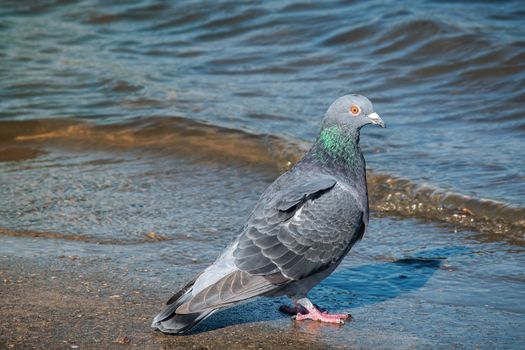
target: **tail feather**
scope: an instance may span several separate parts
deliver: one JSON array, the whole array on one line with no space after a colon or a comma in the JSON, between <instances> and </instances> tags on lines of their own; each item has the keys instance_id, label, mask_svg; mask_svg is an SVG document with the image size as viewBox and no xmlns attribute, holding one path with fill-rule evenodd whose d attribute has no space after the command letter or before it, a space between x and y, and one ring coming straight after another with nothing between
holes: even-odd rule
<instances>
[{"instance_id":1,"label":"tail feather","mask_svg":"<svg viewBox=\"0 0 525 350\"><path fill-rule=\"evenodd\" d=\"M153 320L152 327L166 333L183 334L218 310L226 308L245 301L251 298L265 294L281 287L284 278L281 274L279 279L275 279L274 276L263 276L253 275L237 269L233 264L231 254L234 250L230 249L219 258L217 262L208 268L199 276L190 282L168 300L167 304L164 308Z\"/></svg>"},{"instance_id":2,"label":"tail feather","mask_svg":"<svg viewBox=\"0 0 525 350\"><path fill-rule=\"evenodd\" d=\"M165 333L178 334L182 334L188 331L213 313L215 310L209 310L186 314L177 314L176 309L181 305L191 299L191 290L195 282L195 278L185 286L168 300L167 304L164 308L154 319L151 326L152 328L157 329Z\"/></svg>"},{"instance_id":3,"label":"tail feather","mask_svg":"<svg viewBox=\"0 0 525 350\"><path fill-rule=\"evenodd\" d=\"M168 305L172 304L180 300L182 296L183 296L192 288L195 283L197 279L197 277L196 277L185 285L185 286L170 298L166 303Z\"/></svg>"},{"instance_id":4,"label":"tail feather","mask_svg":"<svg viewBox=\"0 0 525 350\"><path fill-rule=\"evenodd\" d=\"M152 327L161 331L164 333L178 334L182 334L187 332L195 326L206 318L210 316L215 310L211 310L199 313L185 314L174 314L170 317L161 321L153 320Z\"/></svg>"}]
</instances>

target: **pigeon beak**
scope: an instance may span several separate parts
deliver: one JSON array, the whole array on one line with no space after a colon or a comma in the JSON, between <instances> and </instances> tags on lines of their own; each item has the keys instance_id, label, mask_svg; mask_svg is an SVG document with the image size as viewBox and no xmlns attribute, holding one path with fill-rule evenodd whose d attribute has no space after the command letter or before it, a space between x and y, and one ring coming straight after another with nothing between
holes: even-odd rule
<instances>
[{"instance_id":1,"label":"pigeon beak","mask_svg":"<svg viewBox=\"0 0 525 350\"><path fill-rule=\"evenodd\" d=\"M373 124L378 125L384 128L387 126L385 124L378 114L374 112L374 113L369 114L368 117L371 121Z\"/></svg>"}]
</instances>

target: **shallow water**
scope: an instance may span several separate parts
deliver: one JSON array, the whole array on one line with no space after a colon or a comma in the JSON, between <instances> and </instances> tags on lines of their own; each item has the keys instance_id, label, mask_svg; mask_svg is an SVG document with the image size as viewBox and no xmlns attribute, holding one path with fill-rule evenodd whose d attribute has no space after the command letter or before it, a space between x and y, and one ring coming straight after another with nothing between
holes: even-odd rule
<instances>
[{"instance_id":1,"label":"shallow water","mask_svg":"<svg viewBox=\"0 0 525 350\"><path fill-rule=\"evenodd\" d=\"M100 262L89 269L96 269L98 265L125 280L133 290L138 288L144 293L169 295L212 261L235 234L251 210L259 194L273 179L264 171L255 171L253 167L241 164L162 157L140 152L74 153L59 149L37 160L25 161L26 173L11 189L18 200L10 199L11 212L2 214L2 218L18 212L17 224L4 220L0 227L12 227L11 235L0 235L0 256L21 256L27 261L54 261L65 256ZM449 348L453 343L460 348L514 348L525 340L522 331L525 309L522 302L525 297L523 266L525 262L525 248L504 242L479 240L479 232L454 231L453 227L407 219L374 216L364 240L356 246L335 273L312 291L311 297L323 307L353 314L353 321L340 328L309 323L295 324L277 311L278 304L288 301L284 298L276 300L263 299L216 314L195 331L200 332L242 323L262 322L270 326L307 334L336 346L363 348ZM36 199L29 193L42 192L43 187L51 189L44 197ZM54 159L73 163L66 166L52 167ZM56 233L58 237L38 238L41 231Z\"/></svg>"},{"instance_id":2,"label":"shallow water","mask_svg":"<svg viewBox=\"0 0 525 350\"><path fill-rule=\"evenodd\" d=\"M49 147L47 154L36 159L10 164L14 168L2 173L0 190L10 209L2 209L0 256L21 256L27 261L46 261L68 256L97 261L114 274L128 281L131 289L168 296L211 262L234 236L251 210L261 191L272 181L274 168L262 167L258 169L248 162L204 161L198 157L168 157L145 151L81 152ZM415 219L382 217L374 213L366 238L356 246L335 273L312 291L311 297L323 307L353 314L354 320L341 328L308 323L296 325L277 311L278 304L288 301L284 298L273 300L264 299L216 314L195 331L200 332L242 323L262 322L270 326L308 334L336 346L363 348L449 348L452 343L461 348L513 348L524 341L522 329L524 316L525 252L523 246L490 239L478 232L460 231L447 224L427 223ZM11 176L21 174L15 182ZM260 311L253 314L253 307Z\"/></svg>"},{"instance_id":3,"label":"shallow water","mask_svg":"<svg viewBox=\"0 0 525 350\"><path fill-rule=\"evenodd\" d=\"M324 307L351 312L355 320L342 329L302 326L297 331L314 332L338 345L350 344L356 347L417 347L512 348L523 342L525 237L525 113L525 8L521 2L414 2L318 3L295 2L205 3L189 1L170 4L153 1L104 2L82 1L71 3L5 1L0 10L0 254L38 259L51 255L111 256L115 265L137 266L132 275L168 293L210 263L237 232L264 188L281 172L295 162L313 140L326 107L339 95L358 92L369 96L389 127L385 130L368 127L362 130L362 143L368 163L372 217L370 231L334 274L311 294ZM291 327L289 320L275 311L274 301L259 301L268 314L256 319L242 308L217 315L206 327L264 320L278 327Z\"/></svg>"}]
</instances>

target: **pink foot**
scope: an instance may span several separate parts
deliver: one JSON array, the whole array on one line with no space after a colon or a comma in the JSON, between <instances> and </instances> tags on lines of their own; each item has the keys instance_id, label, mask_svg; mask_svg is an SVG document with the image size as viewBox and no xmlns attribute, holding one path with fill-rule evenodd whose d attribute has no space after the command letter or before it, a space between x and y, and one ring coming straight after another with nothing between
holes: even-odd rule
<instances>
[{"instance_id":1,"label":"pink foot","mask_svg":"<svg viewBox=\"0 0 525 350\"><path fill-rule=\"evenodd\" d=\"M343 321L351 317L349 314L330 314L326 312L322 312L315 307L310 308L306 308L309 312L306 314L299 313L295 316L295 320L299 321L306 320L312 320L330 323L342 324L346 323Z\"/></svg>"}]
</instances>

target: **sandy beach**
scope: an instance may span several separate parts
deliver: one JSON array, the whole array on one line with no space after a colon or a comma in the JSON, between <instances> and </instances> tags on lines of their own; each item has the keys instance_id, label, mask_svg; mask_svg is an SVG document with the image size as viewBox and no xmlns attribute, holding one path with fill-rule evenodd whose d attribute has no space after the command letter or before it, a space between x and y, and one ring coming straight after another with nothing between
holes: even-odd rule
<instances>
[{"instance_id":1,"label":"sandy beach","mask_svg":"<svg viewBox=\"0 0 525 350\"><path fill-rule=\"evenodd\" d=\"M220 320L206 324L207 329L198 329L192 334L184 336L170 336L149 329L151 318L160 308L160 301L165 295L154 288L143 285L140 280L131 286L128 280L116 276L109 263L75 256L65 256L38 262L26 259L1 256L0 261L0 313L2 317L0 324L0 348L7 349L198 349L328 349L332 347L315 340L315 336L301 330L282 330L257 322L234 324L235 318L230 314L230 325Z\"/></svg>"}]
</instances>

